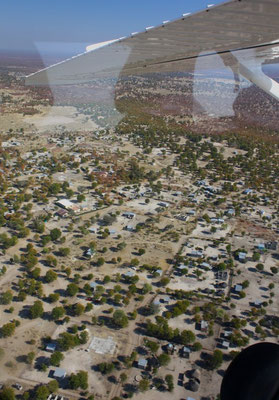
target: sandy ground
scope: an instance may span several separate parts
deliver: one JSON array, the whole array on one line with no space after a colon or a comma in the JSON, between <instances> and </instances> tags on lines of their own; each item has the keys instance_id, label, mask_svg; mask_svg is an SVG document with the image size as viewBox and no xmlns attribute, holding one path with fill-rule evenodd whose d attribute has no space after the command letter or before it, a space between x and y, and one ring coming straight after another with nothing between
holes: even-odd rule
<instances>
[{"instance_id":1,"label":"sandy ground","mask_svg":"<svg viewBox=\"0 0 279 400\"><path fill-rule=\"evenodd\" d=\"M63 126L68 129L73 130L80 130L84 131L89 130L96 130L98 127L96 123L95 123L87 116L78 113L77 109L75 107L67 106L54 106L50 108L49 112L43 113L43 114L25 117L23 119L24 122L30 125L34 125L38 130L39 132L43 132L51 128L59 128L59 129Z\"/></svg>"}]
</instances>

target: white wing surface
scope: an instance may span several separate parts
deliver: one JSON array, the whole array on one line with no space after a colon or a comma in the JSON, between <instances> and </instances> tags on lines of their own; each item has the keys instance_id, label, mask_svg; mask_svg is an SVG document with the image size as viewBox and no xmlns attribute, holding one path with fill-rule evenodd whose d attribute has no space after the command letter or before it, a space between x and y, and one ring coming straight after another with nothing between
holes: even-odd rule
<instances>
[{"instance_id":1,"label":"white wing surface","mask_svg":"<svg viewBox=\"0 0 279 400\"><path fill-rule=\"evenodd\" d=\"M144 32L132 34L131 36L89 47L89 51L30 75L26 79L26 83L30 85L63 85L89 82L97 78L108 77L115 77L156 72L162 72L193 71L198 57L206 57L215 54L222 57L224 64L254 83L279 100L279 85L261 72L261 63L278 58L279 50L279 27L278 23L279 11L279 0L233 0L191 15L184 15L179 19L170 22L166 22L156 28L148 27Z\"/></svg>"}]
</instances>

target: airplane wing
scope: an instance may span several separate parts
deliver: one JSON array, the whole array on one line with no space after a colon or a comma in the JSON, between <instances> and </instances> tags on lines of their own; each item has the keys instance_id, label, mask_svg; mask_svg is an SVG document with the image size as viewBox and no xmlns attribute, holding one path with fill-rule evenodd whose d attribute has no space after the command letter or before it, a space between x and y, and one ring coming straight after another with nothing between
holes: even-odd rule
<instances>
[{"instance_id":1,"label":"airplane wing","mask_svg":"<svg viewBox=\"0 0 279 400\"><path fill-rule=\"evenodd\" d=\"M116 78L123 76L143 74L157 72L172 72L193 70L197 58L205 58L217 54L222 57L225 65L230 67L235 73L240 74L263 89L277 99L279 99L279 84L264 74L261 69L262 63L276 59L279 55L279 28L278 24L279 8L279 0L232 0L217 6L209 7L203 11L188 15L184 15L180 18L170 22L166 21L159 26L146 28L143 32L130 34L131 36L91 46L84 53L49 67L26 77L26 85L61 85L83 83L89 82L97 78L111 77Z\"/></svg>"}]
</instances>

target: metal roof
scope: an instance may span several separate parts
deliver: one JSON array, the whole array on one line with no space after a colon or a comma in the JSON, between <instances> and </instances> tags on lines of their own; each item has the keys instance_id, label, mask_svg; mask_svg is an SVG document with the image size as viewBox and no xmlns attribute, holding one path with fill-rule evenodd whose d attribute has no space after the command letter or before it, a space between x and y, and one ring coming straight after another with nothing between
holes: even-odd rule
<instances>
[{"instance_id":1,"label":"metal roof","mask_svg":"<svg viewBox=\"0 0 279 400\"><path fill-rule=\"evenodd\" d=\"M61 368L56 368L53 374L53 377L60 378L62 378L66 376L66 370L65 370Z\"/></svg>"}]
</instances>

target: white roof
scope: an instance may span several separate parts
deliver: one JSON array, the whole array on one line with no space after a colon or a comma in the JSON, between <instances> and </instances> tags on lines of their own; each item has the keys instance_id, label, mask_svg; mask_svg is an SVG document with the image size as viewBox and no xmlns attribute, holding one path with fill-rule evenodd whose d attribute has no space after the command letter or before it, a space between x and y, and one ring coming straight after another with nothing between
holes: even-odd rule
<instances>
[{"instance_id":1,"label":"white roof","mask_svg":"<svg viewBox=\"0 0 279 400\"><path fill-rule=\"evenodd\" d=\"M62 199L58 201L57 200L57 204L62 206L66 208L69 208L73 206L73 204L70 200L66 199Z\"/></svg>"}]
</instances>

